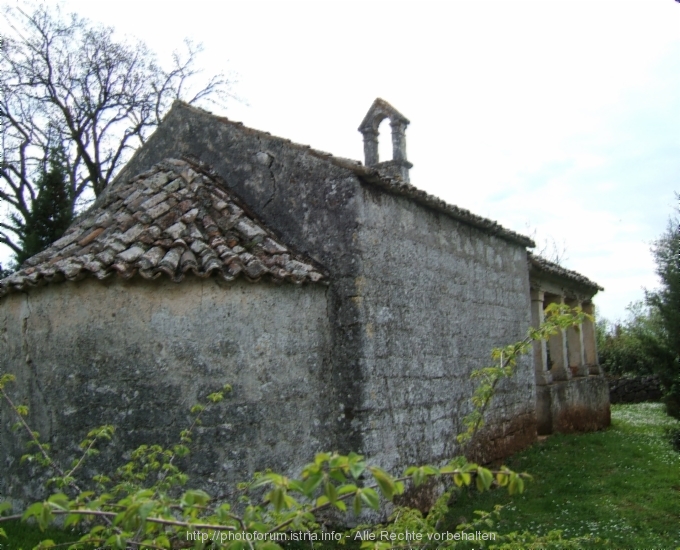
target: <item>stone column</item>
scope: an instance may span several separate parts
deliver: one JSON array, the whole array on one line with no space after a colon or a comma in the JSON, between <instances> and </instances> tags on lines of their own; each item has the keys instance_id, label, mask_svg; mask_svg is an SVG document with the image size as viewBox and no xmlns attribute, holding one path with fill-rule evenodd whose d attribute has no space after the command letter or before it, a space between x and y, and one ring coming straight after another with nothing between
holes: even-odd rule
<instances>
[{"instance_id":1,"label":"stone column","mask_svg":"<svg viewBox=\"0 0 680 550\"><path fill-rule=\"evenodd\" d=\"M535 371L536 385L547 385L552 382L552 378L551 374L548 370L547 359L547 349L545 339L533 342L533 355ZM536 290L531 290L531 305L532 327L537 328L544 322L544 292Z\"/></svg>"},{"instance_id":2,"label":"stone column","mask_svg":"<svg viewBox=\"0 0 680 550\"><path fill-rule=\"evenodd\" d=\"M393 161L398 168L397 169L398 174L406 183L410 183L410 177L409 170L413 165L407 160L406 153L406 143L405 132L407 124L401 119L391 119L390 123L392 132L393 157Z\"/></svg>"},{"instance_id":3,"label":"stone column","mask_svg":"<svg viewBox=\"0 0 680 550\"><path fill-rule=\"evenodd\" d=\"M406 125L402 120L396 119L392 119L390 123L392 135L393 155L393 160L398 161L407 161L406 148L406 142L405 135Z\"/></svg>"},{"instance_id":4,"label":"stone column","mask_svg":"<svg viewBox=\"0 0 680 550\"><path fill-rule=\"evenodd\" d=\"M548 342L548 346L552 365L550 371L553 381L565 381L571 379L571 373L568 368L567 345L566 332L560 329L557 334L551 336ZM552 296L545 300L546 306L550 303L564 303L564 296Z\"/></svg>"},{"instance_id":5,"label":"stone column","mask_svg":"<svg viewBox=\"0 0 680 550\"><path fill-rule=\"evenodd\" d=\"M588 370L585 359L583 335L582 326L569 327L566 332L567 339L568 365L571 372L572 376L588 376ZM580 300L568 300L566 304L573 308L581 305Z\"/></svg>"},{"instance_id":6,"label":"stone column","mask_svg":"<svg viewBox=\"0 0 680 550\"><path fill-rule=\"evenodd\" d=\"M379 163L378 132L371 129L366 129L362 131L364 143L365 166L369 167L374 166Z\"/></svg>"},{"instance_id":7,"label":"stone column","mask_svg":"<svg viewBox=\"0 0 680 550\"><path fill-rule=\"evenodd\" d=\"M589 375L603 375L599 365L594 322L587 319L582 325L584 348L585 362ZM584 312L594 316L594 307L592 303L584 303L583 308Z\"/></svg>"}]
</instances>

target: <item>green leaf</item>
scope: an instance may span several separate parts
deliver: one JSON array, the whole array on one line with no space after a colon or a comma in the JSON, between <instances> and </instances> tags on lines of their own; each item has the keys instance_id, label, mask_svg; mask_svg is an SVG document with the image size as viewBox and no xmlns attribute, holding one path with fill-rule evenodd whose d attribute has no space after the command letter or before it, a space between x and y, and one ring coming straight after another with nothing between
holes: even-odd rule
<instances>
[{"instance_id":1,"label":"green leaf","mask_svg":"<svg viewBox=\"0 0 680 550\"><path fill-rule=\"evenodd\" d=\"M15 375L7 373L0 376L0 389L3 389L7 383L12 382L14 382L16 379Z\"/></svg>"},{"instance_id":2,"label":"green leaf","mask_svg":"<svg viewBox=\"0 0 680 550\"><path fill-rule=\"evenodd\" d=\"M323 472L319 472L309 476L304 483L304 495L311 496L313 492L317 489L323 480Z\"/></svg>"},{"instance_id":3,"label":"green leaf","mask_svg":"<svg viewBox=\"0 0 680 550\"><path fill-rule=\"evenodd\" d=\"M477 471L477 487L480 492L486 490L490 489L493 482L493 475L491 471L483 467L479 467Z\"/></svg>"},{"instance_id":4,"label":"green leaf","mask_svg":"<svg viewBox=\"0 0 680 550\"><path fill-rule=\"evenodd\" d=\"M320 466L326 462L330 460L330 454L326 453L320 453L316 455L314 460L315 464Z\"/></svg>"},{"instance_id":5,"label":"green leaf","mask_svg":"<svg viewBox=\"0 0 680 550\"><path fill-rule=\"evenodd\" d=\"M363 489L358 489L354 497L353 502L353 510L355 515L359 515L361 511L362 505L362 495Z\"/></svg>"},{"instance_id":6,"label":"green leaf","mask_svg":"<svg viewBox=\"0 0 680 550\"><path fill-rule=\"evenodd\" d=\"M471 481L471 475L466 472L464 473L455 473L453 477L455 484L459 487L465 486L469 486Z\"/></svg>"},{"instance_id":7,"label":"green leaf","mask_svg":"<svg viewBox=\"0 0 680 550\"><path fill-rule=\"evenodd\" d=\"M379 510L379 495L374 489L370 488L364 488L360 494L362 501L375 510Z\"/></svg>"},{"instance_id":8,"label":"green leaf","mask_svg":"<svg viewBox=\"0 0 680 550\"><path fill-rule=\"evenodd\" d=\"M339 496L340 496L357 491L357 486L353 484L349 484L339 487L337 492Z\"/></svg>"},{"instance_id":9,"label":"green leaf","mask_svg":"<svg viewBox=\"0 0 680 550\"><path fill-rule=\"evenodd\" d=\"M289 490L295 491L304 494L306 494L305 487L305 483L295 479L291 479L288 484Z\"/></svg>"},{"instance_id":10,"label":"green leaf","mask_svg":"<svg viewBox=\"0 0 680 550\"><path fill-rule=\"evenodd\" d=\"M1 516L6 512L12 510L12 504L9 502L4 502L0 503L0 516Z\"/></svg>"},{"instance_id":11,"label":"green leaf","mask_svg":"<svg viewBox=\"0 0 680 550\"><path fill-rule=\"evenodd\" d=\"M31 517L35 517L41 514L44 506L42 502L36 502L27 508L22 516L22 520L29 519Z\"/></svg>"},{"instance_id":12,"label":"green leaf","mask_svg":"<svg viewBox=\"0 0 680 550\"><path fill-rule=\"evenodd\" d=\"M267 498L272 504L277 512L281 511L285 504L285 491L282 487L278 487L270 492L267 496Z\"/></svg>"},{"instance_id":13,"label":"green leaf","mask_svg":"<svg viewBox=\"0 0 680 550\"><path fill-rule=\"evenodd\" d=\"M146 520L150 513L153 511L157 504L155 501L148 501L140 506L138 513L140 518L142 522L146 522Z\"/></svg>"},{"instance_id":14,"label":"green leaf","mask_svg":"<svg viewBox=\"0 0 680 550\"><path fill-rule=\"evenodd\" d=\"M369 469L373 475L379 487L384 495L387 499L391 500L393 496L395 491L395 487L393 478L386 472L381 469L377 467L370 467Z\"/></svg>"},{"instance_id":15,"label":"green leaf","mask_svg":"<svg viewBox=\"0 0 680 550\"><path fill-rule=\"evenodd\" d=\"M159 535L155 540L155 544L164 548L171 548L171 544L170 541L166 535Z\"/></svg>"},{"instance_id":16,"label":"green leaf","mask_svg":"<svg viewBox=\"0 0 680 550\"><path fill-rule=\"evenodd\" d=\"M199 490L190 490L185 492L183 496L180 504L189 506L194 505L199 505L203 506L207 504L211 499L210 495L208 495L205 491ZM153 496L153 491L142 496L149 497Z\"/></svg>"},{"instance_id":17,"label":"green leaf","mask_svg":"<svg viewBox=\"0 0 680 550\"><path fill-rule=\"evenodd\" d=\"M64 522L64 527L68 527L72 525L77 525L81 520L83 516L79 514L68 514Z\"/></svg>"},{"instance_id":18,"label":"green leaf","mask_svg":"<svg viewBox=\"0 0 680 550\"><path fill-rule=\"evenodd\" d=\"M215 392L207 396L207 399L212 403L217 403L221 402L224 398L224 397L223 393L219 392Z\"/></svg>"},{"instance_id":19,"label":"green leaf","mask_svg":"<svg viewBox=\"0 0 680 550\"><path fill-rule=\"evenodd\" d=\"M350 474L356 479L362 474L365 469L365 464L363 460L363 456L358 454L354 452L350 452L348 456L348 461Z\"/></svg>"},{"instance_id":20,"label":"green leaf","mask_svg":"<svg viewBox=\"0 0 680 550\"><path fill-rule=\"evenodd\" d=\"M510 474L510 480L508 486L509 494L512 495L523 492L524 488L524 483L521 477L515 473Z\"/></svg>"},{"instance_id":21,"label":"green leaf","mask_svg":"<svg viewBox=\"0 0 680 550\"><path fill-rule=\"evenodd\" d=\"M347 479L346 477L340 469L333 469L329 472L329 476L333 479L341 483L344 483Z\"/></svg>"},{"instance_id":22,"label":"green leaf","mask_svg":"<svg viewBox=\"0 0 680 550\"><path fill-rule=\"evenodd\" d=\"M67 510L69 507L69 500L66 495L60 493L51 495L48 499L48 502L52 504L56 507L63 510Z\"/></svg>"},{"instance_id":23,"label":"green leaf","mask_svg":"<svg viewBox=\"0 0 680 550\"><path fill-rule=\"evenodd\" d=\"M331 504L335 504L337 497L337 491L335 485L327 481L324 486L324 494L328 499Z\"/></svg>"},{"instance_id":24,"label":"green leaf","mask_svg":"<svg viewBox=\"0 0 680 550\"><path fill-rule=\"evenodd\" d=\"M412 475L412 480L415 487L419 487L425 480L426 476L425 477L424 473L421 468L416 468Z\"/></svg>"},{"instance_id":25,"label":"green leaf","mask_svg":"<svg viewBox=\"0 0 680 550\"><path fill-rule=\"evenodd\" d=\"M105 546L116 548L122 550L126 548L126 544L121 535L119 534L114 534L105 541Z\"/></svg>"}]
</instances>

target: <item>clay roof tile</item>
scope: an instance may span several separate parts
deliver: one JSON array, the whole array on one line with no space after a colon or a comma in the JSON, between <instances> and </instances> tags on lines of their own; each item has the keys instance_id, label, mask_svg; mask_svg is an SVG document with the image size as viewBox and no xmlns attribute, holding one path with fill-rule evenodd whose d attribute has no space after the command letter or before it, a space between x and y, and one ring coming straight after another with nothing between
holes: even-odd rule
<instances>
[{"instance_id":1,"label":"clay roof tile","mask_svg":"<svg viewBox=\"0 0 680 550\"><path fill-rule=\"evenodd\" d=\"M310 283L325 282L327 277L324 269L308 258L290 251L272 232L253 216L246 213L246 208L218 178L192 162L178 159L167 159L128 182L117 184L116 192L79 218L64 235L46 250L26 261L22 269L0 281L0 296L43 284L65 280L77 280L89 275L102 279L115 273L126 279L138 273L144 278L151 279L164 275L177 282L184 280L188 272L203 278L215 275L229 281L241 275L252 281L268 278L277 282ZM274 256L284 250L292 255L287 267L278 265ZM174 196L181 196L180 203Z\"/></svg>"}]
</instances>

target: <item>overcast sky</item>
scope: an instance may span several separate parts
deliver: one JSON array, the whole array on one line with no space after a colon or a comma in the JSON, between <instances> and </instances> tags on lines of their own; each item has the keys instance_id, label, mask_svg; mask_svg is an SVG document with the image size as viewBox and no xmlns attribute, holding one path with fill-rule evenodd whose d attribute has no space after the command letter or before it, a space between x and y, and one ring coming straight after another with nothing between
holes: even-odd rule
<instances>
[{"instance_id":1,"label":"overcast sky","mask_svg":"<svg viewBox=\"0 0 680 550\"><path fill-rule=\"evenodd\" d=\"M566 267L577 270L606 288L596 299L599 315L613 320L624 316L627 303L643 298L643 288L657 285L650 245L665 229L680 185L680 4L672 0L506 1L408 2L288 2L131 1L102 2L66 1L65 9L116 28L120 35L140 38L164 60L188 36L206 47L199 64L209 73L234 71L240 78L233 91L248 103L231 102L224 114L245 124L341 156L363 160L362 140L356 129L374 99L381 96L411 120L406 140L413 184L449 202L491 218L518 232L537 231L538 240L549 238L567 247Z\"/></svg>"}]
</instances>

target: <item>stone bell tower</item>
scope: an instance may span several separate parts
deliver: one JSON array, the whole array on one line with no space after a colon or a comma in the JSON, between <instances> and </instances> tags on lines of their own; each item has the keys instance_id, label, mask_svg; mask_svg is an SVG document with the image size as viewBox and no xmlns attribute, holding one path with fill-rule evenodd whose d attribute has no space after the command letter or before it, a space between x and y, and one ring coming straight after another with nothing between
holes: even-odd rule
<instances>
[{"instance_id":1,"label":"stone bell tower","mask_svg":"<svg viewBox=\"0 0 680 550\"><path fill-rule=\"evenodd\" d=\"M366 167L374 167L392 177L398 177L409 184L409 170L413 165L407 161L405 131L410 121L384 100L377 98L373 103L362 122L358 130L362 133L364 142L365 163ZM392 136L393 154L392 159L380 162L378 148L379 127L384 118L389 118Z\"/></svg>"}]
</instances>

